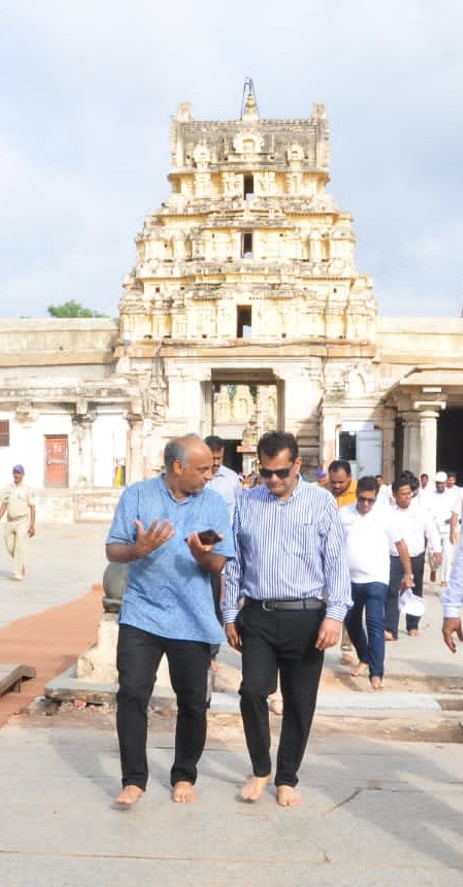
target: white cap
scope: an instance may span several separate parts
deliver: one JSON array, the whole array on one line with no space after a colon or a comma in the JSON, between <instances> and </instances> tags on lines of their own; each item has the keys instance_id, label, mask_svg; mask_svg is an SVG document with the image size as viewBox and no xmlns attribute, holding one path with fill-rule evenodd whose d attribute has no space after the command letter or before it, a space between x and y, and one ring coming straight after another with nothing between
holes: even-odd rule
<instances>
[{"instance_id":1,"label":"white cap","mask_svg":"<svg viewBox=\"0 0 463 887\"><path fill-rule=\"evenodd\" d=\"M448 480L446 471L439 471L436 473L435 480L437 482L444 483Z\"/></svg>"}]
</instances>

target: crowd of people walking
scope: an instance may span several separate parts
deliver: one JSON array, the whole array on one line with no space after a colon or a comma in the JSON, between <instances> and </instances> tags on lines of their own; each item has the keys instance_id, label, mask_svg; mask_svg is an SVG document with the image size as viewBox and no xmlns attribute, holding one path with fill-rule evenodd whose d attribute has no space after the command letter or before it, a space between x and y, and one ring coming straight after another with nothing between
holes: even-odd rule
<instances>
[{"instance_id":1,"label":"crowd of people walking","mask_svg":"<svg viewBox=\"0 0 463 887\"><path fill-rule=\"evenodd\" d=\"M290 433L270 431L258 441L258 475L244 484L223 464L224 442L213 436L203 441L194 433L167 443L164 475L129 486L121 496L107 540L107 559L129 565L128 582L119 619L117 723L122 771L122 789L116 803L128 808L143 796L147 783L147 709L161 656L165 652L178 707L174 759L171 771L172 799L178 803L194 802L197 767L205 744L208 676L223 639L242 655L240 709L253 773L240 790L245 802L256 802L272 778L269 702L280 691L281 726L274 777L277 804L285 808L301 804L297 778L312 724L325 650L341 643L342 661L350 665L353 677L368 673L371 690L382 690L386 642L397 640L401 609L405 614L405 627L410 637L418 637L422 608L424 561L428 557L432 578L447 589L461 516L462 494L453 472L438 472L434 485L406 470L388 487L380 475L353 479L350 463L341 459L318 471L314 483L303 479L297 439ZM445 641L453 650L455 634L463 639L454 597L449 596Z\"/></svg>"}]
</instances>

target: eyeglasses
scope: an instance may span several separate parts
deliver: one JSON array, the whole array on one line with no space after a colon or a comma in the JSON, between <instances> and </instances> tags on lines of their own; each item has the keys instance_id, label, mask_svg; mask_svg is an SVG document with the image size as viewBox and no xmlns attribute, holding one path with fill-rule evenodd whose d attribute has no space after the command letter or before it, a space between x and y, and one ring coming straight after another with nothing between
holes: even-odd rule
<instances>
[{"instance_id":1,"label":"eyeglasses","mask_svg":"<svg viewBox=\"0 0 463 887\"><path fill-rule=\"evenodd\" d=\"M358 502L364 503L373 506L377 498L372 498L359 495L357 498Z\"/></svg>"},{"instance_id":2,"label":"eyeglasses","mask_svg":"<svg viewBox=\"0 0 463 887\"><path fill-rule=\"evenodd\" d=\"M280 479L284 479L288 477L291 471L291 467L273 470L260 467L259 474L265 479L270 479L274 474Z\"/></svg>"}]
</instances>

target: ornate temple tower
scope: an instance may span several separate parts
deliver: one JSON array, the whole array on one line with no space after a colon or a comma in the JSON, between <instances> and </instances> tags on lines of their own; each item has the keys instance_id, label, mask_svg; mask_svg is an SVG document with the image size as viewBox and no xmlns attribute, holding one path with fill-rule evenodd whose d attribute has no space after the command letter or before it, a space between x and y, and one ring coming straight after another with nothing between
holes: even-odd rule
<instances>
[{"instance_id":1,"label":"ornate temple tower","mask_svg":"<svg viewBox=\"0 0 463 887\"><path fill-rule=\"evenodd\" d=\"M136 266L126 279L120 309L125 369L139 378L144 397L146 471L157 470L164 441L173 434L196 429L202 435L214 430L239 443L250 420L257 435L270 425L297 433L309 468L333 454L333 420L323 431L324 402L337 419L327 401L348 398L354 368L355 397L365 394L364 383L375 348L376 307L370 278L357 274L354 262L355 242L350 214L340 210L325 189L329 180L329 129L323 104L315 103L310 118L273 121L260 118L252 81L247 80L240 119L229 121L200 121L192 119L190 104L181 104L171 126L171 193L159 209L146 217L142 231L136 238ZM228 421L221 388L241 386L269 386L276 403L274 417L265 421L254 397L257 415L240 416L238 428L231 398ZM220 400L220 422L213 410Z\"/></svg>"}]
</instances>

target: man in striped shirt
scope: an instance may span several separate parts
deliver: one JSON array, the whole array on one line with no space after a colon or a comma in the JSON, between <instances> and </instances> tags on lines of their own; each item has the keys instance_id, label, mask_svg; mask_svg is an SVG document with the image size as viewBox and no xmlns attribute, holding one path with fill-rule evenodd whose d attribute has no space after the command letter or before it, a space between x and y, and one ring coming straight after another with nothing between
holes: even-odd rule
<instances>
[{"instance_id":1,"label":"man in striped shirt","mask_svg":"<svg viewBox=\"0 0 463 887\"><path fill-rule=\"evenodd\" d=\"M301 461L295 436L282 432L268 432L258 442L258 456L264 484L242 493L235 508L234 529L237 556L227 563L225 575L225 599L223 611L226 633L230 646L242 652L241 713L253 774L241 791L241 798L250 802L258 800L271 778L270 733L267 697L275 691L279 671L283 701L283 715L275 778L278 804L285 807L301 804L301 798L295 789L313 717L325 650L339 642L343 619L351 603L349 575L343 547L343 535L337 506L331 494L317 485L304 482L300 476Z\"/></svg>"}]
</instances>

